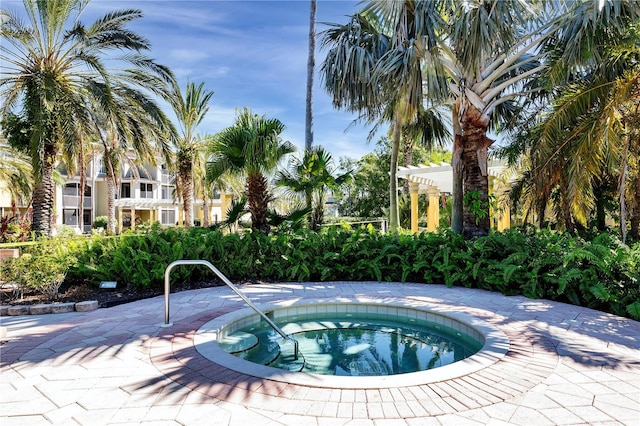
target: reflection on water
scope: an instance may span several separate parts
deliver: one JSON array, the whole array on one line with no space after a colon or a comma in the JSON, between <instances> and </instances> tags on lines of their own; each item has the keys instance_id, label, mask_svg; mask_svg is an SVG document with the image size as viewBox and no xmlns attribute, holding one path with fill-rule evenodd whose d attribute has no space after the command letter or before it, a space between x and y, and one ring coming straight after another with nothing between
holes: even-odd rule
<instances>
[{"instance_id":1,"label":"reflection on water","mask_svg":"<svg viewBox=\"0 0 640 426\"><path fill-rule=\"evenodd\" d=\"M471 356L480 349L480 343L468 337L439 325L424 323L407 323L398 321L397 317L384 318L380 317L373 319L360 319L350 318L346 321L339 319L293 317L277 321L283 329L299 342L299 347L304 359L304 371L317 374L351 376L392 375L426 370L446 365ZM277 368L290 369L292 351L287 351L280 345L281 353L275 353L270 357L265 357L265 351L273 351L273 342L281 342L280 337L268 327L253 325L242 330L257 336L261 344L248 353L238 354L247 360L257 362L261 359L275 359L269 365Z\"/></svg>"},{"instance_id":2,"label":"reflection on water","mask_svg":"<svg viewBox=\"0 0 640 426\"><path fill-rule=\"evenodd\" d=\"M300 349L305 357L305 371L309 373L358 376L379 375L389 375L420 371L444 365L468 356L468 352L463 345L457 344L442 336L434 335L398 328L394 331L375 329L333 328L322 330L297 333L292 336L299 341ZM278 359L273 366L278 366Z\"/></svg>"}]
</instances>

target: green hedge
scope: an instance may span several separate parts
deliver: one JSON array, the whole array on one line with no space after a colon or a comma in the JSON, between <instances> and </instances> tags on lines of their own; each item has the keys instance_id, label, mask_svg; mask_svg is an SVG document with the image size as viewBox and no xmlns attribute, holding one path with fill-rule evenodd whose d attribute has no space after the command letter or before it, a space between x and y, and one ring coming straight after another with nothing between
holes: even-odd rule
<instances>
[{"instance_id":1,"label":"green hedge","mask_svg":"<svg viewBox=\"0 0 640 426\"><path fill-rule=\"evenodd\" d=\"M67 273L67 280L89 280L96 283L103 280L116 280L129 286L162 288L165 268L174 260L185 259L209 260L231 280L318 281L355 281L366 280L432 283L487 289L509 295L521 294L533 298L543 298L571 303L640 319L640 242L630 247L624 245L614 236L607 234L598 235L590 241L571 235L550 231L512 230L469 241L449 232L393 235L381 235L371 227L356 229L329 227L318 233L302 230L294 233L252 234L227 234L198 228L187 230L177 228L114 238L94 236L88 239L76 239L68 245L70 254L78 260ZM171 275L172 282L214 279L207 267L182 266L174 269Z\"/></svg>"}]
</instances>

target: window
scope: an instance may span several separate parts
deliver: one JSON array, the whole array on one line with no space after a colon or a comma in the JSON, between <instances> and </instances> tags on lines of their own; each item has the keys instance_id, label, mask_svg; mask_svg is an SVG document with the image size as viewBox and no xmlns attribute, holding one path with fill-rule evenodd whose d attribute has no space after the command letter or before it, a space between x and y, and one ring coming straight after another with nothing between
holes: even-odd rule
<instances>
[{"instance_id":1,"label":"window","mask_svg":"<svg viewBox=\"0 0 640 426\"><path fill-rule=\"evenodd\" d=\"M78 210L76 209L63 209L63 224L70 226L77 226L78 224Z\"/></svg>"},{"instance_id":2,"label":"window","mask_svg":"<svg viewBox=\"0 0 640 426\"><path fill-rule=\"evenodd\" d=\"M153 198L153 185L150 183L140 183L140 198Z\"/></svg>"},{"instance_id":3,"label":"window","mask_svg":"<svg viewBox=\"0 0 640 426\"><path fill-rule=\"evenodd\" d=\"M131 184L129 183L122 183L121 185L120 198L131 198Z\"/></svg>"},{"instance_id":4,"label":"window","mask_svg":"<svg viewBox=\"0 0 640 426\"><path fill-rule=\"evenodd\" d=\"M176 214L175 210L161 210L161 223L164 225L175 225L176 223Z\"/></svg>"},{"instance_id":5,"label":"window","mask_svg":"<svg viewBox=\"0 0 640 426\"><path fill-rule=\"evenodd\" d=\"M169 200L173 199L173 195L174 187L172 186L166 185L162 185L161 190L162 199L165 200Z\"/></svg>"},{"instance_id":6,"label":"window","mask_svg":"<svg viewBox=\"0 0 640 426\"><path fill-rule=\"evenodd\" d=\"M89 209L85 209L83 215L83 225L88 226L90 226L92 223L91 210Z\"/></svg>"},{"instance_id":7,"label":"window","mask_svg":"<svg viewBox=\"0 0 640 426\"><path fill-rule=\"evenodd\" d=\"M63 190L63 195L68 196L77 196L79 191L77 183L67 183Z\"/></svg>"}]
</instances>

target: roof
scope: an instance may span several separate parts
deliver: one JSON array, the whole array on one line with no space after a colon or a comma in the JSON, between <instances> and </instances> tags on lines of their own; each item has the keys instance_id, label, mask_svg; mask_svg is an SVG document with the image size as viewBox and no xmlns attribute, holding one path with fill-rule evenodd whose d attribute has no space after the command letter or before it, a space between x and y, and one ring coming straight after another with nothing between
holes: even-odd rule
<instances>
[{"instance_id":1,"label":"roof","mask_svg":"<svg viewBox=\"0 0 640 426\"><path fill-rule=\"evenodd\" d=\"M441 163L440 165L434 164L427 165L423 164L416 166L398 167L397 177L419 184L419 192L425 192L430 187L435 187L441 192L452 193L453 175L452 165L445 163ZM504 178L506 171L506 162L499 160L488 160L488 170L489 176L492 176ZM507 180L512 181L513 177L508 175Z\"/></svg>"}]
</instances>

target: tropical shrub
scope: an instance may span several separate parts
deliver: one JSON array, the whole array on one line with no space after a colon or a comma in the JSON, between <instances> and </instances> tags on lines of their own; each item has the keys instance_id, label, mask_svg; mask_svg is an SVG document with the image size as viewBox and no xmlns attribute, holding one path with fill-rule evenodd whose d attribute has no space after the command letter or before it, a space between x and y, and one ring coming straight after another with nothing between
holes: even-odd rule
<instances>
[{"instance_id":1,"label":"tropical shrub","mask_svg":"<svg viewBox=\"0 0 640 426\"><path fill-rule=\"evenodd\" d=\"M3 278L16 284L20 294L27 289L41 292L49 301L57 298L59 289L64 281L69 268L76 260L63 245L48 243L43 243L29 247L20 257L5 262L3 266Z\"/></svg>"},{"instance_id":2,"label":"tropical shrub","mask_svg":"<svg viewBox=\"0 0 640 426\"><path fill-rule=\"evenodd\" d=\"M575 304L640 319L640 243L630 247L621 243L616 236L601 234L589 241L577 236L546 230L512 230L466 241L463 237L450 232L411 234L382 234L371 226L354 228L345 225L324 228L318 233L303 229L293 229L288 232L229 234L200 228L156 230L145 234L127 234L117 237L93 237L78 241L83 247L74 251L78 261L69 269L67 280L116 280L133 287L161 289L164 281L164 271L171 261L182 259L208 260L231 280L325 281L374 281L436 283L497 291L507 295L521 294L531 298L543 298ZM183 282L216 279L208 269L198 266L183 266L172 269L171 282Z\"/></svg>"},{"instance_id":3,"label":"tropical shrub","mask_svg":"<svg viewBox=\"0 0 640 426\"><path fill-rule=\"evenodd\" d=\"M105 229L107 228L108 220L107 216L100 216L96 217L93 223L93 228L96 229L100 228Z\"/></svg>"}]
</instances>

